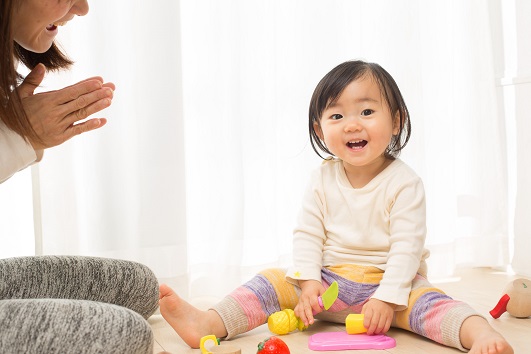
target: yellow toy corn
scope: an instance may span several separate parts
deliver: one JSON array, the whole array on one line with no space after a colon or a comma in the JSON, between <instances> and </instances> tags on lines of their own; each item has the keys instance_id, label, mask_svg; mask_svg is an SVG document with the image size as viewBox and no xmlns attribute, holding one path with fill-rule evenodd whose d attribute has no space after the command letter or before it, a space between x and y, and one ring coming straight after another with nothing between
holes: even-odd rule
<instances>
[{"instance_id":1,"label":"yellow toy corn","mask_svg":"<svg viewBox=\"0 0 531 354\"><path fill-rule=\"evenodd\" d=\"M280 335L286 334L293 331L297 328L300 332L308 328L295 316L293 309L286 309L281 311L276 312L270 315L268 319L268 327L271 332L275 334Z\"/></svg>"}]
</instances>

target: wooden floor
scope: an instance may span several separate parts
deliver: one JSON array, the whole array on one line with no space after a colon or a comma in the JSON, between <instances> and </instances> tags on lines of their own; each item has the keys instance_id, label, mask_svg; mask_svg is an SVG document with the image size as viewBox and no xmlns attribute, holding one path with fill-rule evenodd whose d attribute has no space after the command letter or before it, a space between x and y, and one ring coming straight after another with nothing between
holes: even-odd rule
<instances>
[{"instance_id":1,"label":"wooden floor","mask_svg":"<svg viewBox=\"0 0 531 354\"><path fill-rule=\"evenodd\" d=\"M454 298L467 302L488 319L492 326L506 337L513 347L516 354L524 354L531 353L531 318L521 319L515 318L506 313L498 319L494 319L490 316L489 312L497 303L506 285L511 281L520 277L484 268L465 269L456 273L456 277L439 282L434 281L435 285ZM355 350L359 354L380 353L413 354L427 353L431 354L448 353L461 353L457 349L449 348L435 343L420 336L398 329L391 329L387 334L395 339L397 344L395 348L384 350ZM154 353L168 352L174 354L200 354L200 349L192 349L188 347L158 313L148 319L154 331L155 340ZM318 322L302 333L297 331L281 337L288 345L292 354L313 353L308 347L308 337L316 333L330 331L344 331L344 326L323 322ZM227 342L221 342L221 345L229 345L239 347L242 354L256 354L258 343L272 335L265 324L245 334L240 335ZM198 307L204 309L213 304L204 303L193 303ZM318 353L346 353L355 351L322 351Z\"/></svg>"}]
</instances>

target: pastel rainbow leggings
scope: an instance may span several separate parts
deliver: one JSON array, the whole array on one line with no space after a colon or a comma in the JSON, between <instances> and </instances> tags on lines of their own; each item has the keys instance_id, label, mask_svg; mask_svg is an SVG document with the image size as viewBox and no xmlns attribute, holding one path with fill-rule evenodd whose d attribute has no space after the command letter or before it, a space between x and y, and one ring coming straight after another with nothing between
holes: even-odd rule
<instances>
[{"instance_id":1,"label":"pastel rainbow leggings","mask_svg":"<svg viewBox=\"0 0 531 354\"><path fill-rule=\"evenodd\" d=\"M284 269L268 269L259 273L249 281L236 289L213 308L221 316L228 333L227 339L251 330L267 322L269 314L288 308L293 309L298 302L300 288L286 281ZM460 342L459 333L462 324L468 317L479 314L467 304L460 301L454 300L430 284L424 276L417 275L413 281L407 310L396 311L392 326L413 332L439 343L465 351ZM378 268L352 265L341 265L322 269L322 282L325 289L334 281L338 282L340 292L337 300L328 311L324 311L315 318L343 324L348 313L360 313L363 305L368 301L379 285L384 272Z\"/></svg>"}]
</instances>

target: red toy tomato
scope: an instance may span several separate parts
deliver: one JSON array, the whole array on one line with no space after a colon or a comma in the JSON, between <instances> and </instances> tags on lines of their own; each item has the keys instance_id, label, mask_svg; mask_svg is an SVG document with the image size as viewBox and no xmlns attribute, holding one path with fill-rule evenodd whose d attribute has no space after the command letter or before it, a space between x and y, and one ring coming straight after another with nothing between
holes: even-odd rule
<instances>
[{"instance_id":1,"label":"red toy tomato","mask_svg":"<svg viewBox=\"0 0 531 354\"><path fill-rule=\"evenodd\" d=\"M291 354L287 345L284 341L277 337L273 336L273 337L268 338L258 344L258 349L257 354Z\"/></svg>"}]
</instances>

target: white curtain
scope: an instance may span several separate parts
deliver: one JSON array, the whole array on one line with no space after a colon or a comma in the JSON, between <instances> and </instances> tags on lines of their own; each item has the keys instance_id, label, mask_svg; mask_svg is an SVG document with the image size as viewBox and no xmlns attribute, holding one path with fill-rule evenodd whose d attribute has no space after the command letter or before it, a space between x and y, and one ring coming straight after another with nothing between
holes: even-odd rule
<instances>
[{"instance_id":1,"label":"white curtain","mask_svg":"<svg viewBox=\"0 0 531 354\"><path fill-rule=\"evenodd\" d=\"M186 226L182 100L179 6L176 1L164 1L164 12L160 7L138 2L113 1L108 3L93 2L89 16L76 19L60 30L65 32L62 43L76 62L74 70L53 78L53 87L60 87L67 82L76 82L90 76L101 75L105 80L114 82L117 87L112 107L97 115L109 118L108 125L99 131L80 136L61 146L47 151L43 162L39 167L40 177L43 254L83 254L130 259L148 264L162 276L186 272Z\"/></svg>"},{"instance_id":2,"label":"white curtain","mask_svg":"<svg viewBox=\"0 0 531 354\"><path fill-rule=\"evenodd\" d=\"M321 162L308 144L307 109L313 88L324 74L341 62L357 58L379 63L395 77L412 115L413 136L401 157L424 178L428 201L428 247L433 251L429 261L431 276L450 276L457 266L506 266L510 263L509 211L509 177L503 107L498 105L493 20L497 2L471 1L322 0L278 1L161 0L154 2L124 1L92 2L90 14L61 29L61 42L77 63L71 72L48 77L44 89L55 88L98 74L117 85L113 106L98 115L110 118L107 126L50 150L34 173L40 195L36 202L38 236L44 254L77 254L125 258L146 263L162 278L177 279L181 296L222 296L263 267L286 266L290 261L292 231L308 173Z\"/></svg>"},{"instance_id":3,"label":"white curtain","mask_svg":"<svg viewBox=\"0 0 531 354\"><path fill-rule=\"evenodd\" d=\"M529 214L531 207L531 187L529 183L531 175L531 157L529 153L531 149L530 139L531 133L531 126L529 122L529 113L531 109L531 45L528 36L531 31L531 3L522 0L495 2L500 19L497 24L499 36L495 40L499 49L497 56L497 77L499 77L497 94L503 110L502 114L505 118L507 130L509 190L509 216L510 234L513 234L514 224L514 256L512 260L512 268L517 273L531 278L531 259L529 255L531 251L531 221Z\"/></svg>"},{"instance_id":4,"label":"white curtain","mask_svg":"<svg viewBox=\"0 0 531 354\"><path fill-rule=\"evenodd\" d=\"M32 181L31 169L28 169L18 173L13 177L0 185L0 259L16 256L28 256L33 255L35 251L33 214Z\"/></svg>"}]
</instances>

